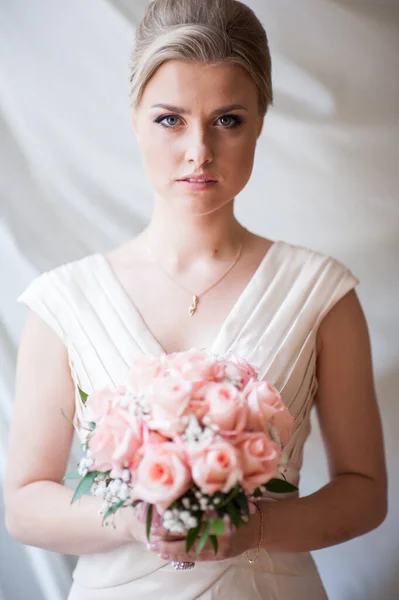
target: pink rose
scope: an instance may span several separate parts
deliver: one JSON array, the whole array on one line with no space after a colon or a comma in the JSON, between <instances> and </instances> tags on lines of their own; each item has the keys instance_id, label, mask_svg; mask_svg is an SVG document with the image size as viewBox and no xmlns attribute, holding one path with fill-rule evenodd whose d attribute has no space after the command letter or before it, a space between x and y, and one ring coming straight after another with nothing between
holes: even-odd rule
<instances>
[{"instance_id":1,"label":"pink rose","mask_svg":"<svg viewBox=\"0 0 399 600\"><path fill-rule=\"evenodd\" d=\"M110 413L113 400L117 394L109 388L105 388L100 390L96 390L89 394L86 401L85 406L86 420L97 423L101 419Z\"/></svg>"},{"instance_id":2,"label":"pink rose","mask_svg":"<svg viewBox=\"0 0 399 600\"><path fill-rule=\"evenodd\" d=\"M141 460L137 467L135 475L134 497L152 504L156 504L159 512L164 512L168 507L173 502L189 489L191 482L191 475L189 466L184 451L180 445L171 442L157 444L147 444L143 447Z\"/></svg>"},{"instance_id":3,"label":"pink rose","mask_svg":"<svg viewBox=\"0 0 399 600\"><path fill-rule=\"evenodd\" d=\"M260 382L250 382L247 386L244 391L248 404L249 409L246 428L253 431L267 431L267 427L269 423L275 428L283 445L287 443L291 436L294 419L282 399L276 388L264 380Z\"/></svg>"},{"instance_id":4,"label":"pink rose","mask_svg":"<svg viewBox=\"0 0 399 600\"><path fill-rule=\"evenodd\" d=\"M258 372L255 367L244 359L232 353L225 365L225 376L235 385L241 390L247 385L249 381L258 377Z\"/></svg>"},{"instance_id":5,"label":"pink rose","mask_svg":"<svg viewBox=\"0 0 399 600\"><path fill-rule=\"evenodd\" d=\"M228 380L240 390L243 390L244 388L251 379L257 379L258 373L254 367L244 359L232 354L230 358L225 360L220 360L214 367L214 379L217 381L224 381Z\"/></svg>"},{"instance_id":6,"label":"pink rose","mask_svg":"<svg viewBox=\"0 0 399 600\"><path fill-rule=\"evenodd\" d=\"M252 494L257 487L264 484L272 478L278 466L280 455L280 451L277 444L271 441L265 433L260 432L258 433L243 433L240 437L236 447L239 454L243 472L241 483L247 494Z\"/></svg>"},{"instance_id":7,"label":"pink rose","mask_svg":"<svg viewBox=\"0 0 399 600\"><path fill-rule=\"evenodd\" d=\"M137 422L132 421L125 412L119 409L115 409L112 413L104 417L99 421L89 442L90 457L94 459L94 464L93 469L103 471L113 468L118 468L129 467L136 453L142 445L142 426Z\"/></svg>"},{"instance_id":8,"label":"pink rose","mask_svg":"<svg viewBox=\"0 0 399 600\"><path fill-rule=\"evenodd\" d=\"M219 427L219 432L225 436L234 436L241 432L245 426L247 415L247 407L243 396L235 386L229 383L210 383L206 389L206 401L209 408L207 415L213 423Z\"/></svg>"},{"instance_id":9,"label":"pink rose","mask_svg":"<svg viewBox=\"0 0 399 600\"><path fill-rule=\"evenodd\" d=\"M148 387L153 381L155 379L164 376L166 369L166 362L164 356L157 357L150 355L144 355L135 359L128 374L127 381L127 385L130 391L134 393L138 393L146 391Z\"/></svg>"},{"instance_id":10,"label":"pink rose","mask_svg":"<svg viewBox=\"0 0 399 600\"><path fill-rule=\"evenodd\" d=\"M170 371L185 379L192 381L213 381L213 367L216 359L208 352L193 349L188 351L179 353L170 354L167 360Z\"/></svg>"},{"instance_id":11,"label":"pink rose","mask_svg":"<svg viewBox=\"0 0 399 600\"><path fill-rule=\"evenodd\" d=\"M148 423L149 429L155 429L165 436L171 437L180 432L182 428L181 417L186 413L190 403L192 386L190 382L174 377L165 377L154 382L149 395L149 400L151 407L151 419Z\"/></svg>"},{"instance_id":12,"label":"pink rose","mask_svg":"<svg viewBox=\"0 0 399 600\"><path fill-rule=\"evenodd\" d=\"M234 446L225 440L215 440L195 451L191 458L192 477L203 493L209 494L213 494L218 491L228 493L242 477L242 472L237 452Z\"/></svg>"}]
</instances>

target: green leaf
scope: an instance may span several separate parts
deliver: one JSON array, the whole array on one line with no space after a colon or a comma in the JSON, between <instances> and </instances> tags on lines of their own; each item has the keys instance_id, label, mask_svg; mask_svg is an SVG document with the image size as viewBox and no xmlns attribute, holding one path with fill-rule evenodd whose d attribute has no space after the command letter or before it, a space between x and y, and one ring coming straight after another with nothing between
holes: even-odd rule
<instances>
[{"instance_id":1,"label":"green leaf","mask_svg":"<svg viewBox=\"0 0 399 600\"><path fill-rule=\"evenodd\" d=\"M219 535L223 534L225 530L225 523L224 519L220 518L216 519L212 519L211 522L211 527L214 534Z\"/></svg>"},{"instance_id":2,"label":"green leaf","mask_svg":"<svg viewBox=\"0 0 399 600\"><path fill-rule=\"evenodd\" d=\"M113 505L109 508L108 509L104 515L103 519L103 523L105 522L107 518L115 513L120 507L124 505L124 501L122 500L117 503Z\"/></svg>"},{"instance_id":3,"label":"green leaf","mask_svg":"<svg viewBox=\"0 0 399 600\"><path fill-rule=\"evenodd\" d=\"M250 510L247 496L243 493L239 493L234 499L235 504L237 504L243 514L249 518L250 518Z\"/></svg>"},{"instance_id":4,"label":"green leaf","mask_svg":"<svg viewBox=\"0 0 399 600\"><path fill-rule=\"evenodd\" d=\"M94 422L89 422L89 427L91 431L94 431L96 427L96 423Z\"/></svg>"},{"instance_id":5,"label":"green leaf","mask_svg":"<svg viewBox=\"0 0 399 600\"><path fill-rule=\"evenodd\" d=\"M222 502L218 503L216 506L217 510L227 505L235 495L239 493L239 487L237 484L229 493Z\"/></svg>"},{"instance_id":6,"label":"green leaf","mask_svg":"<svg viewBox=\"0 0 399 600\"><path fill-rule=\"evenodd\" d=\"M79 393L83 404L87 404L86 403L88 397L88 394L83 391L79 386L77 386L78 388Z\"/></svg>"},{"instance_id":7,"label":"green leaf","mask_svg":"<svg viewBox=\"0 0 399 600\"><path fill-rule=\"evenodd\" d=\"M242 518L239 510L232 501L227 505L226 509L230 517L231 522L235 525L238 526L245 523Z\"/></svg>"},{"instance_id":8,"label":"green leaf","mask_svg":"<svg viewBox=\"0 0 399 600\"><path fill-rule=\"evenodd\" d=\"M213 547L215 555L217 554L218 548L218 542L217 537L218 536L210 534L212 535L209 535L209 539Z\"/></svg>"},{"instance_id":9,"label":"green leaf","mask_svg":"<svg viewBox=\"0 0 399 600\"><path fill-rule=\"evenodd\" d=\"M71 504L78 500L82 496L88 492L89 492L95 478L99 473L98 471L89 471L81 480L78 485L71 500Z\"/></svg>"},{"instance_id":10,"label":"green leaf","mask_svg":"<svg viewBox=\"0 0 399 600\"><path fill-rule=\"evenodd\" d=\"M188 553L191 549L195 543L198 537L201 527L202 524L200 520L199 525L194 528L190 528L187 535L186 540L186 552Z\"/></svg>"},{"instance_id":11,"label":"green leaf","mask_svg":"<svg viewBox=\"0 0 399 600\"><path fill-rule=\"evenodd\" d=\"M67 480L68 479L80 479L81 477L81 476L78 471L79 470L74 469L73 470L67 471L64 476L62 480L63 481Z\"/></svg>"},{"instance_id":12,"label":"green leaf","mask_svg":"<svg viewBox=\"0 0 399 600\"><path fill-rule=\"evenodd\" d=\"M150 532L152 523L153 505L151 504L149 504L146 517L146 532L147 540L150 541Z\"/></svg>"},{"instance_id":13,"label":"green leaf","mask_svg":"<svg viewBox=\"0 0 399 600\"><path fill-rule=\"evenodd\" d=\"M268 481L265 485L267 490L273 493L287 493L297 491L298 489L297 487L286 481L279 479L275 478Z\"/></svg>"},{"instance_id":14,"label":"green leaf","mask_svg":"<svg viewBox=\"0 0 399 600\"><path fill-rule=\"evenodd\" d=\"M210 522L206 521L204 524L201 534L199 542L197 547L196 554L198 556L204 547L208 538L209 534L210 526Z\"/></svg>"}]
</instances>

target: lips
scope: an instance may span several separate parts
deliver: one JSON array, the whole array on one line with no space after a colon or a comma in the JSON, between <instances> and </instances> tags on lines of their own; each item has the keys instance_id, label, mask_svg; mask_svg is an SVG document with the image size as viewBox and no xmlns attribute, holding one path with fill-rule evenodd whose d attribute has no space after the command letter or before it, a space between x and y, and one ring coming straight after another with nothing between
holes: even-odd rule
<instances>
[{"instance_id":1,"label":"lips","mask_svg":"<svg viewBox=\"0 0 399 600\"><path fill-rule=\"evenodd\" d=\"M210 176L204 175L200 175L202 176L187 176L178 180L179 181L186 181L203 183L204 182L214 182L218 181L214 178Z\"/></svg>"}]
</instances>

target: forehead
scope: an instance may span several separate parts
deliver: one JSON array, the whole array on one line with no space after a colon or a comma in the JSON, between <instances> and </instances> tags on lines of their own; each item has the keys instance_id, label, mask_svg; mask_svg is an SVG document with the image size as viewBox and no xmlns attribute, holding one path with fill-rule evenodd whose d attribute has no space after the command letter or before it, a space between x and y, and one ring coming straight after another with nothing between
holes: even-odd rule
<instances>
[{"instance_id":1,"label":"forehead","mask_svg":"<svg viewBox=\"0 0 399 600\"><path fill-rule=\"evenodd\" d=\"M226 63L213 64L213 65L181 60L171 60L162 64L149 81L145 89L140 103L147 108L154 104L161 102L191 108L200 107L205 110L212 110L215 106L236 103L256 107L258 100L257 88L251 77L244 68L238 65Z\"/></svg>"}]
</instances>

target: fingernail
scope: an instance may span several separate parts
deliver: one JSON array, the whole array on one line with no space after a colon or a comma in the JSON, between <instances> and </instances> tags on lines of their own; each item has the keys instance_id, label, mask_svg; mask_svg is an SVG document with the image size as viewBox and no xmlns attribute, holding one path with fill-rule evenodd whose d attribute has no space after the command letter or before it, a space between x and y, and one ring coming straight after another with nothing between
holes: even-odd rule
<instances>
[{"instance_id":1,"label":"fingernail","mask_svg":"<svg viewBox=\"0 0 399 600\"><path fill-rule=\"evenodd\" d=\"M156 552L159 550L159 543L155 542L154 542L150 544L150 550Z\"/></svg>"},{"instance_id":2,"label":"fingernail","mask_svg":"<svg viewBox=\"0 0 399 600\"><path fill-rule=\"evenodd\" d=\"M170 556L169 554L160 554L160 558L164 560L169 560Z\"/></svg>"}]
</instances>

